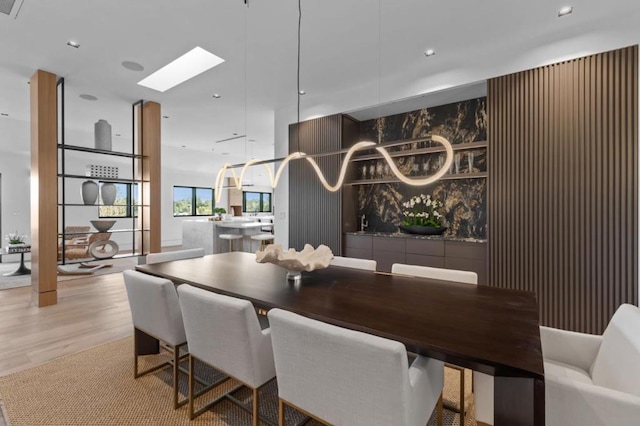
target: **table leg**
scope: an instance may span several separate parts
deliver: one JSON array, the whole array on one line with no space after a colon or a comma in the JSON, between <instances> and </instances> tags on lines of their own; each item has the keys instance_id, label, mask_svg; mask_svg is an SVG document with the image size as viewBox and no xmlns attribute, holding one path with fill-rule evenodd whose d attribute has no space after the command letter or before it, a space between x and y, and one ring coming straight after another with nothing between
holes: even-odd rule
<instances>
[{"instance_id":1,"label":"table leg","mask_svg":"<svg viewBox=\"0 0 640 426\"><path fill-rule=\"evenodd\" d=\"M539 379L512 377L502 377L496 376L494 379L494 426L513 425L545 426L545 394L544 381Z\"/></svg>"},{"instance_id":2,"label":"table leg","mask_svg":"<svg viewBox=\"0 0 640 426\"><path fill-rule=\"evenodd\" d=\"M12 276L16 276L31 274L31 270L25 266L24 259L24 252L21 253L21 259L19 267L14 271L9 273L4 274L2 275L8 277Z\"/></svg>"},{"instance_id":3,"label":"table leg","mask_svg":"<svg viewBox=\"0 0 640 426\"><path fill-rule=\"evenodd\" d=\"M158 354L160 351L159 340L136 328L134 328L135 337L136 353L137 355L141 355Z\"/></svg>"}]
</instances>

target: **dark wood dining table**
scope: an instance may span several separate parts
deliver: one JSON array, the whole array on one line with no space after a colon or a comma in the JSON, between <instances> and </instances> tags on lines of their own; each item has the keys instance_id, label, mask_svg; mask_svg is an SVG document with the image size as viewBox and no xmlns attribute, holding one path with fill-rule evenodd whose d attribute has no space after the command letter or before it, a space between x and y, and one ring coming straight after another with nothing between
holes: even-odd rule
<instances>
[{"instance_id":1,"label":"dark wood dining table","mask_svg":"<svg viewBox=\"0 0 640 426\"><path fill-rule=\"evenodd\" d=\"M332 324L403 342L408 351L494 376L494 425L544 425L544 372L540 338L537 299L534 293L359 270L332 266L303 274L300 282L286 281L286 270L275 265L257 263L252 253L233 252L177 261L137 266L138 271L169 279L177 283L187 283L210 291L249 300L260 309L280 308Z\"/></svg>"}]
</instances>

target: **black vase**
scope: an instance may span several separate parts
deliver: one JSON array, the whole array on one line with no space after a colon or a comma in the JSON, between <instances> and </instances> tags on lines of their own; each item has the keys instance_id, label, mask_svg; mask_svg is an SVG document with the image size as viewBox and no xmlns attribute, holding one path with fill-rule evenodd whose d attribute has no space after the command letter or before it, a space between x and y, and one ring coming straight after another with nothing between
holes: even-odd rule
<instances>
[{"instance_id":1,"label":"black vase","mask_svg":"<svg viewBox=\"0 0 640 426\"><path fill-rule=\"evenodd\" d=\"M445 232L448 228L441 226L442 227L424 226L416 226L398 225L399 229L405 233L411 234L428 235L440 235Z\"/></svg>"}]
</instances>

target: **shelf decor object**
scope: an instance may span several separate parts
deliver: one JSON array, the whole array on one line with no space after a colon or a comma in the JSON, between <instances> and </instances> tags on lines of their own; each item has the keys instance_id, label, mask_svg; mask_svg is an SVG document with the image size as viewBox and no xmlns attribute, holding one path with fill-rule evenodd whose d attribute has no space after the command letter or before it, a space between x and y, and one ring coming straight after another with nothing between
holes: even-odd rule
<instances>
[{"instance_id":1,"label":"shelf decor object","mask_svg":"<svg viewBox=\"0 0 640 426\"><path fill-rule=\"evenodd\" d=\"M97 201L99 190L98 184L96 182L89 180L82 183L81 193L83 202L86 205L94 205Z\"/></svg>"},{"instance_id":2,"label":"shelf decor object","mask_svg":"<svg viewBox=\"0 0 640 426\"><path fill-rule=\"evenodd\" d=\"M411 226L399 224L398 228L405 233L411 234L424 235L441 235L449 228L441 226L439 227L429 226L423 226L417 225Z\"/></svg>"},{"instance_id":3,"label":"shelf decor object","mask_svg":"<svg viewBox=\"0 0 640 426\"><path fill-rule=\"evenodd\" d=\"M116 220L110 220L103 219L99 220L91 220L90 222L98 232L104 233L108 231L116 222Z\"/></svg>"},{"instance_id":4,"label":"shelf decor object","mask_svg":"<svg viewBox=\"0 0 640 426\"><path fill-rule=\"evenodd\" d=\"M404 218L398 227L405 233L427 235L441 235L447 228L442 225L443 215L437 210L444 205L440 200L433 198L429 195L420 194L401 204L406 210L403 211Z\"/></svg>"},{"instance_id":5,"label":"shelf decor object","mask_svg":"<svg viewBox=\"0 0 640 426\"><path fill-rule=\"evenodd\" d=\"M97 149L109 151L112 149L112 143L111 126L105 119L99 119L94 125L95 148Z\"/></svg>"},{"instance_id":6,"label":"shelf decor object","mask_svg":"<svg viewBox=\"0 0 640 426\"><path fill-rule=\"evenodd\" d=\"M115 203L117 190L115 184L110 182L106 182L102 184L101 191L101 195L102 201L104 205L112 205Z\"/></svg>"},{"instance_id":7,"label":"shelf decor object","mask_svg":"<svg viewBox=\"0 0 640 426\"><path fill-rule=\"evenodd\" d=\"M261 263L272 263L287 270L287 280L292 281L301 281L301 271L305 271L309 272L318 269L322 269L328 267L333 257L333 254L330 248L324 245L319 245L316 250L310 244L306 244L301 252L297 252L292 248L287 251L283 251L281 244L271 244L266 247L264 251L260 251L256 252L256 262Z\"/></svg>"}]
</instances>

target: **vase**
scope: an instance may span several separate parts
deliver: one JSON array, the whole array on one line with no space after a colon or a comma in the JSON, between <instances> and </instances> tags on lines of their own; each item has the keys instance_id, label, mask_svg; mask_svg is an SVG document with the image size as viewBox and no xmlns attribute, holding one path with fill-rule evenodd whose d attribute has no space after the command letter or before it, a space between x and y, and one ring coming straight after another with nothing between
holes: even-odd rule
<instances>
[{"instance_id":1,"label":"vase","mask_svg":"<svg viewBox=\"0 0 640 426\"><path fill-rule=\"evenodd\" d=\"M102 184L101 193L101 197L104 205L113 205L115 201L116 197L116 191L117 193L116 186L112 183L108 182Z\"/></svg>"},{"instance_id":2,"label":"vase","mask_svg":"<svg viewBox=\"0 0 640 426\"><path fill-rule=\"evenodd\" d=\"M95 148L98 149L110 151L112 148L112 143L111 126L106 120L100 119L94 125Z\"/></svg>"},{"instance_id":3,"label":"vase","mask_svg":"<svg viewBox=\"0 0 640 426\"><path fill-rule=\"evenodd\" d=\"M447 228L443 226L439 227L427 226L418 226L416 225L412 226L402 225L398 225L399 229L406 233L412 234L427 235L440 235L445 232Z\"/></svg>"},{"instance_id":4,"label":"vase","mask_svg":"<svg viewBox=\"0 0 640 426\"><path fill-rule=\"evenodd\" d=\"M98 196L99 189L97 183L90 180L88 180L82 183L81 193L83 202L86 205L92 205L96 203Z\"/></svg>"}]
</instances>

